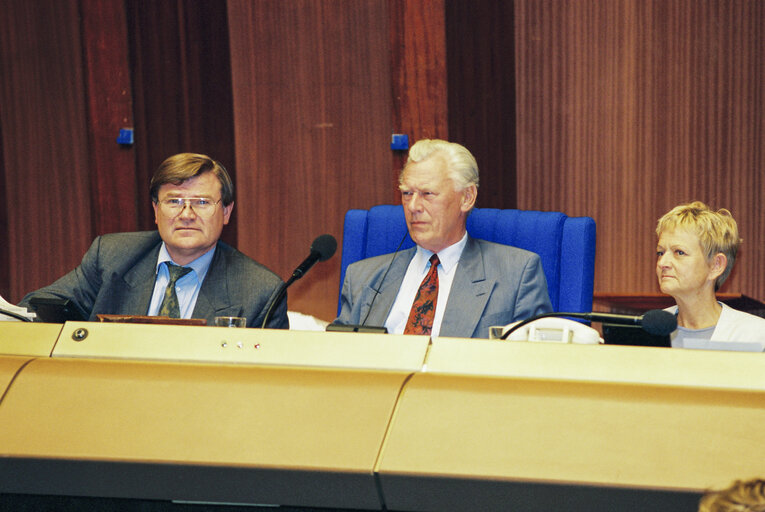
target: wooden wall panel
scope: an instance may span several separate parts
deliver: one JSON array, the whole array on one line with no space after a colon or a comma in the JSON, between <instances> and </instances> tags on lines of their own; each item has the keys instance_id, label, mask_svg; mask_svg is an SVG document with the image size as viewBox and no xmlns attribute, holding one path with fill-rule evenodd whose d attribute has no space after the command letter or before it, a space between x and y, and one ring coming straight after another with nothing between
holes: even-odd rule
<instances>
[{"instance_id":1,"label":"wooden wall panel","mask_svg":"<svg viewBox=\"0 0 765 512\"><path fill-rule=\"evenodd\" d=\"M134 149L132 145L119 145L116 141L120 128L133 128L132 94L131 77L129 72L126 15L123 3L110 0L80 0L81 9L83 50L85 58L85 94L87 101L87 121L89 141L89 162L93 206L92 233L97 234L138 230L138 223Z\"/></svg>"},{"instance_id":2,"label":"wooden wall panel","mask_svg":"<svg viewBox=\"0 0 765 512\"><path fill-rule=\"evenodd\" d=\"M330 233L341 242L343 215L349 209L390 202L393 186L391 178L390 127L391 112L387 1L381 0L359 2L330 0L260 1L230 0L228 4L239 194L238 204L239 248L286 279L308 254L311 242L320 234ZM318 264L289 290L289 308L331 321L336 315L340 260L339 253L331 260Z\"/></svg>"},{"instance_id":3,"label":"wooden wall panel","mask_svg":"<svg viewBox=\"0 0 765 512\"><path fill-rule=\"evenodd\" d=\"M599 227L595 292L655 292L655 223L657 218L677 203L698 199L734 212L745 240L737 267L723 291L738 292L765 299L764 237L759 221L763 211L759 200L765 190L762 176L765 115L763 88L765 81L765 3L743 0L700 2L693 0L667 0L564 1L515 0L518 172L518 206L594 217Z\"/></svg>"},{"instance_id":4,"label":"wooden wall panel","mask_svg":"<svg viewBox=\"0 0 765 512\"><path fill-rule=\"evenodd\" d=\"M392 90L392 128L394 133L407 134L411 145L419 139L428 138L449 139L449 117L447 88L448 70L446 35L446 12L444 0L415 1L401 0L388 0L390 24L390 71ZM394 181L398 180L398 173L407 160L407 150L394 153ZM401 199L396 195L391 202L397 202Z\"/></svg>"},{"instance_id":5,"label":"wooden wall panel","mask_svg":"<svg viewBox=\"0 0 765 512\"><path fill-rule=\"evenodd\" d=\"M52 281L76 265L92 239L87 120L87 103L85 99L78 2L5 0L0 18L0 121L2 135L4 178L2 194L7 211L8 235L2 242L10 271L7 288L3 293L6 299L16 303L28 291Z\"/></svg>"},{"instance_id":6,"label":"wooden wall panel","mask_svg":"<svg viewBox=\"0 0 765 512\"><path fill-rule=\"evenodd\" d=\"M481 173L477 207L514 208L516 204L515 183L515 74L513 2L505 0L447 0L446 5L446 38L448 70L448 84L449 140L465 145L476 158Z\"/></svg>"}]
</instances>

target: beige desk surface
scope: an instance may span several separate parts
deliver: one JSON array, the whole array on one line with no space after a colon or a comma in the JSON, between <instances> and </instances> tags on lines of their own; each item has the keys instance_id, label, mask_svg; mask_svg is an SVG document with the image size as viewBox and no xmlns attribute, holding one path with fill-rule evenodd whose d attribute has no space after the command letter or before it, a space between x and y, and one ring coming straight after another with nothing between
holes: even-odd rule
<instances>
[{"instance_id":1,"label":"beige desk surface","mask_svg":"<svg viewBox=\"0 0 765 512\"><path fill-rule=\"evenodd\" d=\"M50 355L64 325L45 323L4 321L0 325L0 354L13 355L24 355L46 357Z\"/></svg>"},{"instance_id":2,"label":"beige desk surface","mask_svg":"<svg viewBox=\"0 0 765 512\"><path fill-rule=\"evenodd\" d=\"M662 384L682 386L765 390L765 354L761 353L599 345L586 345L440 338L435 340L428 354L426 370L431 373L512 377L646 384Z\"/></svg>"},{"instance_id":3,"label":"beige desk surface","mask_svg":"<svg viewBox=\"0 0 765 512\"><path fill-rule=\"evenodd\" d=\"M409 506L421 491L425 511L431 499L456 482L511 482L564 484L594 488L622 488L698 492L765 471L765 354L673 349L554 344L439 338L429 346L427 338L416 337L193 327L68 323L62 330L52 355L0 356L0 440L0 492L91 492L162 499L187 496L234 498L247 502L355 508L379 507L377 481L385 498ZM75 477L83 470L108 476L95 488ZM148 466L153 481L151 492L142 487ZM77 341L78 329L87 329L87 336ZM42 338L50 336L49 328L41 329Z\"/></svg>"},{"instance_id":4,"label":"beige desk surface","mask_svg":"<svg viewBox=\"0 0 765 512\"><path fill-rule=\"evenodd\" d=\"M648 385L514 378L493 378L427 374L417 374L410 380L402 396L377 469L381 475L434 475L476 479L530 481L702 491L712 486L726 485L735 477L755 476L765 473L765 434L759 426L765 424L765 392Z\"/></svg>"},{"instance_id":5,"label":"beige desk surface","mask_svg":"<svg viewBox=\"0 0 765 512\"><path fill-rule=\"evenodd\" d=\"M362 333L299 331L264 329L247 329L212 327L79 322L66 322L52 357L121 359L132 360L173 361L329 367L361 368L417 371L422 367L430 339L426 336L387 335Z\"/></svg>"},{"instance_id":6,"label":"beige desk surface","mask_svg":"<svg viewBox=\"0 0 765 512\"><path fill-rule=\"evenodd\" d=\"M33 359L16 378L0 405L0 492L88 495L156 499L175 499L355 508L380 507L373 472L391 414L408 373L388 371L331 370L319 368L151 362L58 358Z\"/></svg>"}]
</instances>

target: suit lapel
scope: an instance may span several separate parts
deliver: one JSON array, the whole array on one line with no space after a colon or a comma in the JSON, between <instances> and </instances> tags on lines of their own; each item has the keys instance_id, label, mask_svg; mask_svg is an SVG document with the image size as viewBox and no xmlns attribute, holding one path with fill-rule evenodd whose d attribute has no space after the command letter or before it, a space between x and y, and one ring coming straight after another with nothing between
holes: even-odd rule
<instances>
[{"instance_id":1,"label":"suit lapel","mask_svg":"<svg viewBox=\"0 0 765 512\"><path fill-rule=\"evenodd\" d=\"M224 264L223 260L225 256L219 242L205 278L202 284L192 316L194 318L211 318L215 316L239 316L241 313L239 305L231 305L229 297L227 270L229 266Z\"/></svg>"},{"instance_id":2,"label":"suit lapel","mask_svg":"<svg viewBox=\"0 0 765 512\"><path fill-rule=\"evenodd\" d=\"M150 251L125 273L123 280L115 279L114 284L117 289L111 294L115 297L122 297L122 304L120 309L126 314L147 315L156 279L156 267L159 251L160 243Z\"/></svg>"},{"instance_id":3,"label":"suit lapel","mask_svg":"<svg viewBox=\"0 0 765 512\"><path fill-rule=\"evenodd\" d=\"M451 288L444 315L439 336L462 337L467 338L471 337L478 324L495 285L495 281L487 279L482 252L479 244L473 238L468 237L467 243L461 256Z\"/></svg>"},{"instance_id":4,"label":"suit lapel","mask_svg":"<svg viewBox=\"0 0 765 512\"><path fill-rule=\"evenodd\" d=\"M409 264L415 253L417 248L412 248L396 254L386 277L387 263L381 270L379 278L372 282L365 288L364 297L365 303L361 310L360 321L363 322L372 303L374 304L365 323L369 325L380 326L384 325L399 291ZM379 294L375 291L379 287Z\"/></svg>"}]
</instances>

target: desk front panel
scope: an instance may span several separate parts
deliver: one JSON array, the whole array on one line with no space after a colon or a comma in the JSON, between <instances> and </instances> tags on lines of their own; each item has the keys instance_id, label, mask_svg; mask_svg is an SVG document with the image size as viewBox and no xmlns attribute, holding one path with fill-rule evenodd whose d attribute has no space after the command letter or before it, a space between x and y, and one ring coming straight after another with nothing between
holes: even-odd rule
<instances>
[{"instance_id":1,"label":"desk front panel","mask_svg":"<svg viewBox=\"0 0 765 512\"><path fill-rule=\"evenodd\" d=\"M79 495L368 508L379 508L379 498L374 481L373 469L392 411L407 374L393 372L73 359L32 360L19 375L0 407L0 492Z\"/></svg>"}]
</instances>

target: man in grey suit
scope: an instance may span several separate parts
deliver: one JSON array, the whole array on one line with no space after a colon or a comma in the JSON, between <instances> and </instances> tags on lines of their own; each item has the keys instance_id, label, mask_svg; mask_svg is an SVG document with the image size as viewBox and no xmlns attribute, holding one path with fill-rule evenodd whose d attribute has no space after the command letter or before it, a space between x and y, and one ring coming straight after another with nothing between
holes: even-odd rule
<instances>
[{"instance_id":1,"label":"man in grey suit","mask_svg":"<svg viewBox=\"0 0 765 512\"><path fill-rule=\"evenodd\" d=\"M83 258L79 266L52 284L27 295L19 305L28 306L32 297L41 297L69 299L74 307L90 320L96 320L99 314L143 315L206 319L211 326L215 316L233 316L246 317L248 327L261 327L268 306L282 284L281 279L267 268L219 240L224 225L228 224L234 205L234 189L230 176L221 164L205 155L182 152L165 160L152 177L150 192L158 231L107 234L97 237ZM267 328L288 328L287 301L285 296L276 307Z\"/></svg>"},{"instance_id":2,"label":"man in grey suit","mask_svg":"<svg viewBox=\"0 0 765 512\"><path fill-rule=\"evenodd\" d=\"M504 325L552 310L540 258L537 254L525 250L472 238L467 234L466 225L468 215L476 203L479 178L477 164L471 153L461 145L440 140L424 139L413 145L399 179L399 183L408 231L417 246L408 250L363 260L348 266L341 294L341 312L335 323L352 325L385 326L390 333L411 333L412 318L423 315L415 310L421 300L420 289L435 263L437 278L437 299L425 307L435 311L425 330L417 333L437 336L487 338L491 325Z\"/></svg>"}]
</instances>

